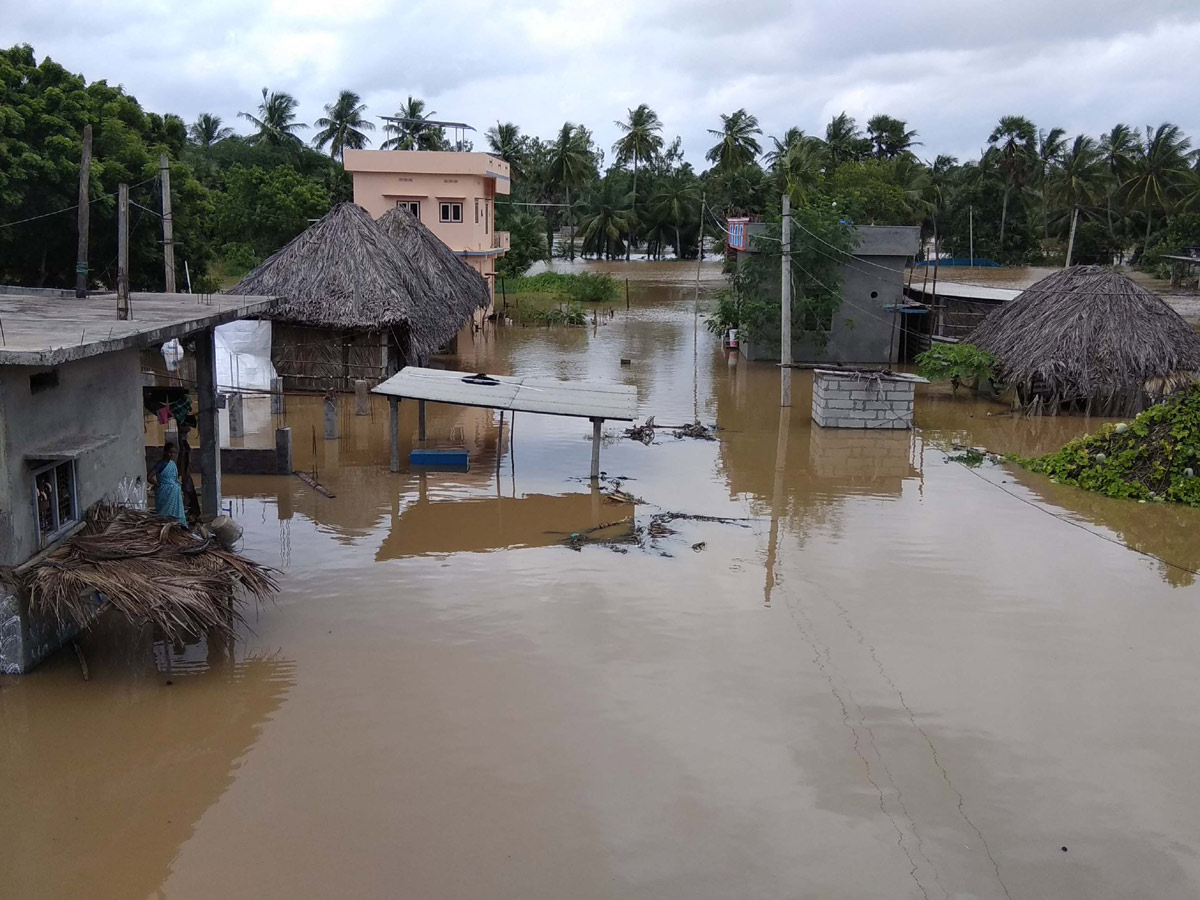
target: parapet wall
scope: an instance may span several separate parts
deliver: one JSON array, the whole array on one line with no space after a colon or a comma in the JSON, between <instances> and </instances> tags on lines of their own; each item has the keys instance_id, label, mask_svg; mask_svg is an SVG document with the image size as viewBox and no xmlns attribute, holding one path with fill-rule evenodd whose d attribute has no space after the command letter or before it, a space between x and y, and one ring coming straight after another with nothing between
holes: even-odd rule
<instances>
[{"instance_id":1,"label":"parapet wall","mask_svg":"<svg viewBox=\"0 0 1200 900\"><path fill-rule=\"evenodd\" d=\"M908 429L912 427L915 385L926 381L918 376L883 372L872 372L848 370L815 370L812 405L812 418L820 427L868 429Z\"/></svg>"}]
</instances>

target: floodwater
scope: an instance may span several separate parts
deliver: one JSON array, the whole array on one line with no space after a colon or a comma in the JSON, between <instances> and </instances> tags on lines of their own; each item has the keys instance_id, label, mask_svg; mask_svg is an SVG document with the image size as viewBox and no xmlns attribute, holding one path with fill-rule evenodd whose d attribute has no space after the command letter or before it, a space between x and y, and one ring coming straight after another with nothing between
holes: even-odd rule
<instances>
[{"instance_id":1,"label":"floodwater","mask_svg":"<svg viewBox=\"0 0 1200 900\"><path fill-rule=\"evenodd\" d=\"M469 473L389 474L386 403L357 418L347 402L336 442L320 438L320 403L288 398L298 468L313 470L336 497L321 497L295 478L225 478L225 492L246 531L245 552L282 570L279 601L262 608L233 650L200 642L174 648L174 686L164 686L162 644L111 625L84 641L92 678L84 684L74 654L62 654L28 677L0 681L0 761L7 776L0 827L0 883L6 896L36 898L688 898L1194 898L1200 892L1199 607L1200 517L1195 511L1105 500L999 465L972 470L945 458L957 443L1028 454L1051 449L1096 423L1077 419L1015 420L997 406L932 389L919 395L914 433L855 433L811 426L809 377L797 372L793 408L780 414L777 368L728 361L695 312L694 264L606 264L631 280L631 306L582 329L508 328L461 342L461 369L617 380L637 385L641 411L662 423L717 422L720 443L662 436L648 448L606 425L601 468L638 502L613 503L588 487L589 422L518 414L515 423L487 411L430 406L430 442L471 448ZM735 521L671 520L671 532L637 547L631 535L664 510ZM416 409L402 406L405 451L416 433ZM701 307L720 276L702 269Z\"/></svg>"}]
</instances>

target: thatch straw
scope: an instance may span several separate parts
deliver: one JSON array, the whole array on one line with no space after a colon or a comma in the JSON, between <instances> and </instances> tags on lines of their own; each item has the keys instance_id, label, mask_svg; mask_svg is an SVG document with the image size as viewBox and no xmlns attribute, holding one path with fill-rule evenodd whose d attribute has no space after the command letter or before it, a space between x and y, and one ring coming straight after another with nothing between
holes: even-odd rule
<instances>
[{"instance_id":1,"label":"thatch straw","mask_svg":"<svg viewBox=\"0 0 1200 900\"><path fill-rule=\"evenodd\" d=\"M88 627L96 616L95 591L101 595L106 605L132 621L150 620L170 639L210 631L230 635L241 618L239 606L244 602L239 587L259 601L277 589L270 569L194 535L176 522L145 511L102 506L92 511L86 530L65 542L25 576L31 607L62 622Z\"/></svg>"},{"instance_id":2,"label":"thatch straw","mask_svg":"<svg viewBox=\"0 0 1200 900\"><path fill-rule=\"evenodd\" d=\"M430 291L421 299L446 320L458 322L460 326L475 310L487 308L491 301L491 292L486 280L404 207L397 206L386 213L376 222L396 243L414 270L425 274L430 284Z\"/></svg>"},{"instance_id":3,"label":"thatch straw","mask_svg":"<svg viewBox=\"0 0 1200 900\"><path fill-rule=\"evenodd\" d=\"M1062 409L1099 415L1131 415L1185 383L1200 369L1200 336L1162 299L1122 275L1098 266L1076 266L1046 277L992 313L963 340L997 356L999 377L1017 390L1019 399L1030 411L1054 413Z\"/></svg>"},{"instance_id":4,"label":"thatch straw","mask_svg":"<svg viewBox=\"0 0 1200 900\"><path fill-rule=\"evenodd\" d=\"M342 203L243 278L230 293L282 297L286 301L269 315L272 319L316 327L376 331L394 331L408 363L421 362L447 342L490 297L475 290L465 294L454 289L454 281L441 266L422 266L413 254L404 252L364 209L352 203Z\"/></svg>"}]
</instances>

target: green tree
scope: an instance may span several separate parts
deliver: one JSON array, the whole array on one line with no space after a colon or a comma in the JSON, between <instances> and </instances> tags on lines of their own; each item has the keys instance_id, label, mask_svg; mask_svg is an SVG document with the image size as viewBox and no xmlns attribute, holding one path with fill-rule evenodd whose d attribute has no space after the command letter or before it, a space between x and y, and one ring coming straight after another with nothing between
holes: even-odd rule
<instances>
[{"instance_id":1,"label":"green tree","mask_svg":"<svg viewBox=\"0 0 1200 900\"><path fill-rule=\"evenodd\" d=\"M249 138L251 143L265 142L273 145L293 147L301 144L301 140L296 132L301 129L307 129L308 125L296 121L297 100L288 92L270 92L265 86L262 90L262 101L259 105L257 115L239 111L238 116L252 123L259 130Z\"/></svg>"},{"instance_id":2,"label":"green tree","mask_svg":"<svg viewBox=\"0 0 1200 900\"><path fill-rule=\"evenodd\" d=\"M207 149L217 142L233 137L234 129L224 126L221 117L208 113L201 113L189 128L189 138L194 144L202 149Z\"/></svg>"},{"instance_id":3,"label":"green tree","mask_svg":"<svg viewBox=\"0 0 1200 900\"><path fill-rule=\"evenodd\" d=\"M384 128L385 132L392 136L381 144L381 149L435 151L449 149L443 128L429 123L430 118L437 113L432 110L426 112L426 101L410 96Z\"/></svg>"},{"instance_id":4,"label":"green tree","mask_svg":"<svg viewBox=\"0 0 1200 900\"><path fill-rule=\"evenodd\" d=\"M601 180L576 203L583 253L612 259L625 252L625 239L630 233L633 218L632 205L632 194L623 192L619 187L617 179L609 177Z\"/></svg>"},{"instance_id":5,"label":"green tree","mask_svg":"<svg viewBox=\"0 0 1200 900\"><path fill-rule=\"evenodd\" d=\"M1029 119L1021 116L1004 116L989 137L988 142L999 156L998 167L1004 178L1004 189L999 237L1001 249L1004 245L1010 200L1015 192L1029 184L1035 170L1036 146L1035 127Z\"/></svg>"},{"instance_id":6,"label":"green tree","mask_svg":"<svg viewBox=\"0 0 1200 900\"><path fill-rule=\"evenodd\" d=\"M1139 141L1135 130L1126 124L1118 123L1106 134L1102 135L1100 145L1107 177L1106 192L1106 215L1109 234L1114 239L1118 237L1115 215L1117 205L1116 198L1120 186L1133 172Z\"/></svg>"},{"instance_id":7,"label":"green tree","mask_svg":"<svg viewBox=\"0 0 1200 900\"><path fill-rule=\"evenodd\" d=\"M639 161L653 160L663 148L662 123L658 116L648 105L643 103L634 109L629 109L626 121L617 120L615 123L622 132L622 137L613 145L616 163L623 165L631 161L633 165L632 200L631 205L636 209L637 197L637 181ZM631 232L631 239L626 248L627 261L633 241Z\"/></svg>"},{"instance_id":8,"label":"green tree","mask_svg":"<svg viewBox=\"0 0 1200 900\"><path fill-rule=\"evenodd\" d=\"M518 126L513 123L498 123L487 130L486 137L490 150L493 154L509 163L513 173L519 176L523 176L522 164L525 153L525 141Z\"/></svg>"},{"instance_id":9,"label":"green tree","mask_svg":"<svg viewBox=\"0 0 1200 900\"><path fill-rule=\"evenodd\" d=\"M265 258L306 229L312 220L324 215L330 208L329 196L322 186L302 176L291 166L278 166L267 171L257 166L248 168L236 164L224 174L225 189L216 203L215 229L219 242L225 247L248 247L258 261Z\"/></svg>"},{"instance_id":10,"label":"green tree","mask_svg":"<svg viewBox=\"0 0 1200 900\"><path fill-rule=\"evenodd\" d=\"M868 120L867 129L874 156L879 159L892 160L906 153L910 153L912 148L921 143L915 140L918 133L914 130L907 130L907 122L879 113Z\"/></svg>"},{"instance_id":11,"label":"green tree","mask_svg":"<svg viewBox=\"0 0 1200 900\"><path fill-rule=\"evenodd\" d=\"M573 211L571 200L571 189L581 187L593 170L594 163L590 150L588 132L581 126L567 121L561 128L556 139L549 149L549 157L547 161L547 179L554 185L564 190L571 229L569 256L573 261L575 254L575 239Z\"/></svg>"},{"instance_id":12,"label":"green tree","mask_svg":"<svg viewBox=\"0 0 1200 900\"><path fill-rule=\"evenodd\" d=\"M1055 127L1046 132L1038 129L1038 180L1041 191L1043 237L1049 237L1049 206L1048 187L1052 173L1066 149L1066 132L1063 128Z\"/></svg>"},{"instance_id":13,"label":"green tree","mask_svg":"<svg viewBox=\"0 0 1200 900\"><path fill-rule=\"evenodd\" d=\"M661 180L655 192L650 199L650 206L656 220L670 225L673 234L676 259L684 259L682 233L686 223L695 220L698 226L700 196L695 177L689 170L682 170Z\"/></svg>"},{"instance_id":14,"label":"green tree","mask_svg":"<svg viewBox=\"0 0 1200 900\"><path fill-rule=\"evenodd\" d=\"M375 125L363 117L367 107L356 92L342 89L334 103L325 105L325 116L317 119L314 124L321 129L313 138L313 146L320 151L328 144L331 158L341 160L346 149L364 149L370 141L365 132L375 130Z\"/></svg>"},{"instance_id":15,"label":"green tree","mask_svg":"<svg viewBox=\"0 0 1200 900\"><path fill-rule=\"evenodd\" d=\"M830 167L835 168L846 162L861 161L871 154L872 142L863 137L854 119L844 111L832 119L826 128L825 142L828 154Z\"/></svg>"},{"instance_id":16,"label":"green tree","mask_svg":"<svg viewBox=\"0 0 1200 900\"><path fill-rule=\"evenodd\" d=\"M548 248L543 217L539 214L519 211L512 207L504 207L498 212L496 228L510 233L510 248L505 255L497 260L496 273L503 277L517 277L523 275L535 261L549 258Z\"/></svg>"},{"instance_id":17,"label":"green tree","mask_svg":"<svg viewBox=\"0 0 1200 900\"><path fill-rule=\"evenodd\" d=\"M1191 175L1190 141L1178 126L1170 123L1163 123L1156 129L1146 126L1145 141L1138 147L1134 157L1132 172L1120 186L1128 208L1142 210L1146 217L1145 242L1149 244L1154 213L1168 215L1172 200L1178 197Z\"/></svg>"},{"instance_id":18,"label":"green tree","mask_svg":"<svg viewBox=\"0 0 1200 900\"><path fill-rule=\"evenodd\" d=\"M706 154L706 159L715 164L715 168L721 172L731 172L736 171L754 162L761 151L761 147L755 136L761 135L762 131L755 116L749 114L742 108L730 114L721 114L722 126L720 130L708 129L709 134L718 137L719 141Z\"/></svg>"}]
</instances>

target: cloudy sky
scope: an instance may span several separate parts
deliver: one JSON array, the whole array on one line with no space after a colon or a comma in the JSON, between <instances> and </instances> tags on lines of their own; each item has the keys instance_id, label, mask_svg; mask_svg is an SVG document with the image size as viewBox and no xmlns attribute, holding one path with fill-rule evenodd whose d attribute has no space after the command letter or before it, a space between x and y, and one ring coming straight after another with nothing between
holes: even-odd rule
<instances>
[{"instance_id":1,"label":"cloudy sky","mask_svg":"<svg viewBox=\"0 0 1200 900\"><path fill-rule=\"evenodd\" d=\"M360 92L372 114L390 114L410 94L424 98L440 118L468 122L482 131L499 119L515 121L528 133L550 137L564 121L584 122L607 149L618 135L612 121L642 101L659 111L668 139L680 134L688 158L699 165L721 114L743 106L758 117L766 135L780 134L791 124L819 134L831 116L845 109L861 121L879 111L903 118L919 131L922 157L944 152L964 158L976 156L999 115L1020 113L1043 125L1099 134L1120 120L1137 126L1175 121L1200 142L1200 0L925 0L921 2L806 0L609 0L605 2L445 0L0 0L0 44L26 43L89 79L121 84L150 110L178 113L190 122L200 112L214 112L235 125L238 110L253 110L263 85L298 97L302 121L312 122L343 87Z\"/></svg>"}]
</instances>

